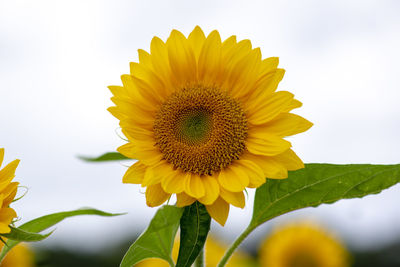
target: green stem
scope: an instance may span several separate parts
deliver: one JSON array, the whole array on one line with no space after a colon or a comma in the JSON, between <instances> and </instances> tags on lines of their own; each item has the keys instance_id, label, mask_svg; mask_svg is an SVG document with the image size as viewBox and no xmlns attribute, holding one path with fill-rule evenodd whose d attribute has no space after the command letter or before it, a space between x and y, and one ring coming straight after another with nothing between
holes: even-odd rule
<instances>
[{"instance_id":1,"label":"green stem","mask_svg":"<svg viewBox=\"0 0 400 267\"><path fill-rule=\"evenodd\" d=\"M221 267L225 266L225 265L235 250L241 243L256 227L251 225L250 224L234 242L226 252L225 254L217 266L217 267Z\"/></svg>"},{"instance_id":2,"label":"green stem","mask_svg":"<svg viewBox=\"0 0 400 267\"><path fill-rule=\"evenodd\" d=\"M195 267L204 267L204 247L200 252L196 259L195 263Z\"/></svg>"}]
</instances>

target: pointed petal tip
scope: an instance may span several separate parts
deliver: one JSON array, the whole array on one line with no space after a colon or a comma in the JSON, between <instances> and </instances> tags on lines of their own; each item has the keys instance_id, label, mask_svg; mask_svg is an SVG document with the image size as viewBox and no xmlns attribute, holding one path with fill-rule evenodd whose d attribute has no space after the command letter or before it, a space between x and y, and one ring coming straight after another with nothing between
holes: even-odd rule
<instances>
[{"instance_id":1,"label":"pointed petal tip","mask_svg":"<svg viewBox=\"0 0 400 267\"><path fill-rule=\"evenodd\" d=\"M275 66L276 64L276 67L279 63L279 57L270 57L263 60L270 62L271 63L273 62Z\"/></svg>"},{"instance_id":2,"label":"pointed petal tip","mask_svg":"<svg viewBox=\"0 0 400 267\"><path fill-rule=\"evenodd\" d=\"M160 37L154 36L151 41L150 46L150 47L154 47L155 45L157 46L161 44L162 45L166 44L159 38Z\"/></svg>"},{"instance_id":3,"label":"pointed petal tip","mask_svg":"<svg viewBox=\"0 0 400 267\"><path fill-rule=\"evenodd\" d=\"M205 35L202 29L200 28L202 27L196 26L190 33L188 37L188 39L193 39L199 41L199 40L203 40L205 39Z\"/></svg>"},{"instance_id":4,"label":"pointed petal tip","mask_svg":"<svg viewBox=\"0 0 400 267\"><path fill-rule=\"evenodd\" d=\"M221 42L221 38L219 32L217 30L213 30L207 37L207 39L210 38L210 39L212 38L216 38L219 42L219 43Z\"/></svg>"},{"instance_id":5,"label":"pointed petal tip","mask_svg":"<svg viewBox=\"0 0 400 267\"><path fill-rule=\"evenodd\" d=\"M203 32L203 31L199 25L196 25L193 30L192 32L196 31L200 31Z\"/></svg>"},{"instance_id":6,"label":"pointed petal tip","mask_svg":"<svg viewBox=\"0 0 400 267\"><path fill-rule=\"evenodd\" d=\"M220 197L211 205L206 205L206 207L207 211L212 218L222 226L224 226L227 220L229 213L230 205L224 200Z\"/></svg>"},{"instance_id":7,"label":"pointed petal tip","mask_svg":"<svg viewBox=\"0 0 400 267\"><path fill-rule=\"evenodd\" d=\"M170 34L167 40L167 43L173 39L178 38L182 38L182 37L186 39L186 38L183 34L183 33L178 30L174 29L173 29Z\"/></svg>"}]
</instances>

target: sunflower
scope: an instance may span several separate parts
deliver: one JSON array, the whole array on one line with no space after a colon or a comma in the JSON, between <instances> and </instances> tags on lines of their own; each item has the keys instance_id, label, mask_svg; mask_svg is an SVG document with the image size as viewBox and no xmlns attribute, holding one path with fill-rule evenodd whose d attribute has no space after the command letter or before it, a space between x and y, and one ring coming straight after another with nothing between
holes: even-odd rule
<instances>
[{"instance_id":1,"label":"sunflower","mask_svg":"<svg viewBox=\"0 0 400 267\"><path fill-rule=\"evenodd\" d=\"M9 251L3 260L0 264L0 267L33 267L35 266L34 261L34 255L30 248L24 244L22 243L16 246ZM0 251L4 245L0 242Z\"/></svg>"},{"instance_id":2,"label":"sunflower","mask_svg":"<svg viewBox=\"0 0 400 267\"><path fill-rule=\"evenodd\" d=\"M207 238L204 249L205 251L205 267L215 267L223 256L227 248L225 244L217 241L215 237L211 235ZM248 255L240 250L236 250L226 265L228 267L234 267L253 266L254 264L253 259ZM158 258L148 258L138 263L135 267L168 267L169 265L166 261ZM176 262L178 257L179 247L179 239L176 239L173 246L172 255L173 260Z\"/></svg>"},{"instance_id":3,"label":"sunflower","mask_svg":"<svg viewBox=\"0 0 400 267\"><path fill-rule=\"evenodd\" d=\"M205 267L213 267L217 266L219 262L222 258L228 248L227 245L219 241L213 236L209 236L206 241L205 246ZM235 267L254 266L254 261L251 256L244 252L237 249L230 258L225 266L228 267Z\"/></svg>"},{"instance_id":4,"label":"sunflower","mask_svg":"<svg viewBox=\"0 0 400 267\"><path fill-rule=\"evenodd\" d=\"M294 223L279 227L264 241L259 252L261 266L278 267L345 267L349 266L349 254L339 240L321 227L313 223L306 222Z\"/></svg>"},{"instance_id":5,"label":"sunflower","mask_svg":"<svg viewBox=\"0 0 400 267\"><path fill-rule=\"evenodd\" d=\"M260 49L252 47L249 40L237 41L234 35L222 42L218 31L213 31L206 37L198 25L187 38L179 31L173 30L165 43L156 36L151 40L150 53L138 49L139 63L131 63L130 75L121 75L123 86L109 86L114 96L110 99L117 105L107 109L119 120L122 131L129 142L117 149L122 154L138 161L129 168L123 178L124 183L140 184L146 188L146 205L153 207L161 205L175 193L177 198L177 206L183 207L198 201L205 205L210 215L223 226L226 222L230 205L243 208L245 204L244 189L249 188L256 188L265 183L266 178L279 179L287 178L287 171L305 167L300 159L291 149L291 143L283 138L305 131L312 126L310 122L297 115L290 113L292 109L300 107L301 103L294 99L294 95L286 91L276 92L277 87L284 74L284 70L277 67L279 59L275 57L262 59Z\"/></svg>"},{"instance_id":6,"label":"sunflower","mask_svg":"<svg viewBox=\"0 0 400 267\"><path fill-rule=\"evenodd\" d=\"M9 225L12 221L17 215L13 209L9 207L10 204L14 199L17 192L18 182L11 182L15 175L15 171L19 163L19 160L15 160L10 163L0 170L0 229L0 233L9 233L11 230ZM0 148L0 168L3 161L4 155L4 148Z\"/></svg>"}]
</instances>

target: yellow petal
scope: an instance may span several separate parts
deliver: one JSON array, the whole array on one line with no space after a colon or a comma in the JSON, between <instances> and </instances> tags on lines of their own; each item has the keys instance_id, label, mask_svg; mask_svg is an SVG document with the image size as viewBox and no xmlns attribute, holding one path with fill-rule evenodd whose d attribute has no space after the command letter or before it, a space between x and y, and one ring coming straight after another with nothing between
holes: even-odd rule
<instances>
[{"instance_id":1,"label":"yellow petal","mask_svg":"<svg viewBox=\"0 0 400 267\"><path fill-rule=\"evenodd\" d=\"M204 84L208 85L212 85L215 81L218 75L220 69L221 49L221 41L219 33L216 31L212 31L209 35L205 41L199 56L198 69L199 80L203 82Z\"/></svg>"},{"instance_id":2,"label":"yellow petal","mask_svg":"<svg viewBox=\"0 0 400 267\"><path fill-rule=\"evenodd\" d=\"M0 222L6 225L9 225L11 222L13 218L17 217L17 215L15 211L11 208L1 208L0 213ZM1 233L7 233L1 231L3 229L0 229L0 234Z\"/></svg>"},{"instance_id":3,"label":"yellow petal","mask_svg":"<svg viewBox=\"0 0 400 267\"><path fill-rule=\"evenodd\" d=\"M241 42L236 43L236 37L234 36L235 43L230 52L229 55L227 54L229 57L227 62L231 67L238 62L244 58L242 57L244 57L250 53L252 49L251 41L247 39L243 40L239 41ZM226 43L227 42L224 42L224 46ZM230 38L226 39L229 40L229 39Z\"/></svg>"},{"instance_id":4,"label":"yellow petal","mask_svg":"<svg viewBox=\"0 0 400 267\"><path fill-rule=\"evenodd\" d=\"M166 44L162 40L157 37L154 37L151 42L150 51L151 49L151 57L153 68L155 73L157 73L162 80L167 89L169 89L170 94L173 90L173 84L177 82L173 78L172 80L172 75L168 57L168 52Z\"/></svg>"},{"instance_id":5,"label":"yellow petal","mask_svg":"<svg viewBox=\"0 0 400 267\"><path fill-rule=\"evenodd\" d=\"M6 188L11 181L15 176L15 172L20 160L16 159L18 160L15 160L6 165L1 171L0 169L0 192Z\"/></svg>"},{"instance_id":6,"label":"yellow petal","mask_svg":"<svg viewBox=\"0 0 400 267\"><path fill-rule=\"evenodd\" d=\"M225 201L235 206L240 208L244 208L245 206L245 199L243 191L239 192L232 192L225 190L222 188L221 187L220 195Z\"/></svg>"},{"instance_id":7,"label":"yellow petal","mask_svg":"<svg viewBox=\"0 0 400 267\"><path fill-rule=\"evenodd\" d=\"M283 69L276 69L276 74L275 74L273 79L267 86L265 83L266 89L265 87L265 92L267 93L276 91L278 85L283 78L285 73L285 70Z\"/></svg>"},{"instance_id":8,"label":"yellow petal","mask_svg":"<svg viewBox=\"0 0 400 267\"><path fill-rule=\"evenodd\" d=\"M269 85L272 81L276 80L276 78L277 72L280 77L283 73L284 75L284 70L280 69L276 69L279 63L279 58L277 57L272 57L262 60L262 61L259 68L260 72L258 74L257 80L255 84L253 92L251 96L251 99L255 100L259 98L260 96L263 97L267 97L267 95L272 93L274 92Z\"/></svg>"},{"instance_id":9,"label":"yellow petal","mask_svg":"<svg viewBox=\"0 0 400 267\"><path fill-rule=\"evenodd\" d=\"M150 117L146 116L138 117L140 116L139 114L141 113L136 113L133 110L129 117L125 116L121 119L120 118L120 123L119 123L121 128L124 129L134 128L135 127L142 128L148 131L153 131L153 126L155 117ZM134 117L133 114L138 114Z\"/></svg>"},{"instance_id":10,"label":"yellow petal","mask_svg":"<svg viewBox=\"0 0 400 267\"><path fill-rule=\"evenodd\" d=\"M234 163L231 164L231 165L224 169L220 171L218 178L218 181L221 186L227 190L233 192L239 192L244 190L249 183L249 178L246 172L241 168Z\"/></svg>"},{"instance_id":11,"label":"yellow petal","mask_svg":"<svg viewBox=\"0 0 400 267\"><path fill-rule=\"evenodd\" d=\"M263 60L262 59L261 65L261 69L260 76L266 75L267 74L276 69L279 63L279 58L277 57L269 57L271 58L267 58Z\"/></svg>"},{"instance_id":12,"label":"yellow petal","mask_svg":"<svg viewBox=\"0 0 400 267\"><path fill-rule=\"evenodd\" d=\"M155 144L155 140L154 137L153 132L143 128L130 126L128 127L124 127L124 130L128 133L129 137L133 139L134 140L138 140L144 142L149 142Z\"/></svg>"},{"instance_id":13,"label":"yellow petal","mask_svg":"<svg viewBox=\"0 0 400 267\"><path fill-rule=\"evenodd\" d=\"M131 99L126 89L122 86L108 86L108 88L114 96L115 96L126 101L132 100Z\"/></svg>"},{"instance_id":14,"label":"yellow petal","mask_svg":"<svg viewBox=\"0 0 400 267\"><path fill-rule=\"evenodd\" d=\"M140 162L136 162L136 163L129 167L123 177L123 183L140 184L141 184L144 178L145 173L147 168L148 167Z\"/></svg>"},{"instance_id":15,"label":"yellow petal","mask_svg":"<svg viewBox=\"0 0 400 267\"><path fill-rule=\"evenodd\" d=\"M247 175L248 174L250 181L248 187L252 188L256 188L260 186L265 183L266 179L266 178L263 171L261 167L259 166L254 162L250 160L242 159L238 160L236 163L246 170Z\"/></svg>"},{"instance_id":16,"label":"yellow petal","mask_svg":"<svg viewBox=\"0 0 400 267\"><path fill-rule=\"evenodd\" d=\"M155 184L147 187L145 195L146 195L146 202L149 207L155 207L160 205L164 203L170 196L170 194L167 194L162 188L160 184Z\"/></svg>"},{"instance_id":17,"label":"yellow petal","mask_svg":"<svg viewBox=\"0 0 400 267\"><path fill-rule=\"evenodd\" d=\"M222 58L221 65L222 66L217 85L224 89L233 93L235 97L242 101L248 101L245 99L241 99L241 97L246 96L251 92L250 88L252 88L256 82L259 71L261 61L261 53L259 48L252 50L251 42L248 40L243 40L236 44L236 36L232 36L224 41L222 45L221 60Z\"/></svg>"},{"instance_id":18,"label":"yellow petal","mask_svg":"<svg viewBox=\"0 0 400 267\"><path fill-rule=\"evenodd\" d=\"M127 143L117 148L117 151L123 155L129 158L133 159L137 159L137 155L135 154L134 153L134 144L132 143Z\"/></svg>"},{"instance_id":19,"label":"yellow petal","mask_svg":"<svg viewBox=\"0 0 400 267\"><path fill-rule=\"evenodd\" d=\"M295 99L294 98L291 102L282 112L289 112L294 109L297 108L301 107L302 105L303 104L299 101Z\"/></svg>"},{"instance_id":20,"label":"yellow petal","mask_svg":"<svg viewBox=\"0 0 400 267\"><path fill-rule=\"evenodd\" d=\"M203 182L200 176L196 174L192 174L188 172L186 175L184 183L185 189L185 193L197 199L198 199L204 196L205 194L205 190Z\"/></svg>"},{"instance_id":21,"label":"yellow petal","mask_svg":"<svg viewBox=\"0 0 400 267\"><path fill-rule=\"evenodd\" d=\"M226 65L230 62L232 57L233 57L236 44L237 44L236 37L237 36L230 36L229 38L224 41L221 45L221 57L223 61L222 62L223 66L225 66L224 68L225 70ZM222 71L224 71L223 69Z\"/></svg>"},{"instance_id":22,"label":"yellow petal","mask_svg":"<svg viewBox=\"0 0 400 267\"><path fill-rule=\"evenodd\" d=\"M119 107L113 106L107 109L113 116L120 120L122 120L128 117L117 108Z\"/></svg>"},{"instance_id":23,"label":"yellow petal","mask_svg":"<svg viewBox=\"0 0 400 267\"><path fill-rule=\"evenodd\" d=\"M184 188L184 182L185 174L177 170L173 170L170 174L166 174L164 178L162 179L161 184L165 192L170 193L179 193L183 192Z\"/></svg>"},{"instance_id":24,"label":"yellow petal","mask_svg":"<svg viewBox=\"0 0 400 267\"><path fill-rule=\"evenodd\" d=\"M218 197L220 192L220 188L218 183L215 177L207 175L201 177L205 189L205 193L204 197L200 198L199 200L202 204L207 205L209 205L213 203Z\"/></svg>"},{"instance_id":25,"label":"yellow petal","mask_svg":"<svg viewBox=\"0 0 400 267\"><path fill-rule=\"evenodd\" d=\"M192 47L193 50L197 61L199 60L200 53L202 49L205 39L206 39L204 34L202 30L199 26L196 26L193 31L189 34L188 39L189 42Z\"/></svg>"},{"instance_id":26,"label":"yellow petal","mask_svg":"<svg viewBox=\"0 0 400 267\"><path fill-rule=\"evenodd\" d=\"M249 51L252 49L252 45L250 40L248 39L244 39L237 43L238 50L243 50L248 52Z\"/></svg>"},{"instance_id":27,"label":"yellow petal","mask_svg":"<svg viewBox=\"0 0 400 267\"><path fill-rule=\"evenodd\" d=\"M268 178L273 179L283 179L288 177L287 169L285 168L284 164L279 162L272 157L268 157L260 155L255 155L251 153L247 152L244 152L241 158L255 162L263 171L265 176Z\"/></svg>"},{"instance_id":28,"label":"yellow petal","mask_svg":"<svg viewBox=\"0 0 400 267\"><path fill-rule=\"evenodd\" d=\"M165 87L163 80L159 75L154 72L153 69L143 64L140 64L133 62L130 63L131 74L140 94L145 98L150 99L155 102L164 101L168 94Z\"/></svg>"},{"instance_id":29,"label":"yellow petal","mask_svg":"<svg viewBox=\"0 0 400 267\"><path fill-rule=\"evenodd\" d=\"M236 38L236 37L237 36L233 35L231 36L222 42L222 50L225 51L225 50L227 51L237 43ZM223 54L225 54L224 52Z\"/></svg>"},{"instance_id":30,"label":"yellow petal","mask_svg":"<svg viewBox=\"0 0 400 267\"><path fill-rule=\"evenodd\" d=\"M17 182L11 182L2 192L2 194L4 198L2 206L4 209L4 207L8 207L14 199L16 195L18 186L20 184Z\"/></svg>"},{"instance_id":31,"label":"yellow petal","mask_svg":"<svg viewBox=\"0 0 400 267\"><path fill-rule=\"evenodd\" d=\"M297 156L293 150L290 149L280 154L273 157L273 159L280 163L284 165L287 170L292 171L304 168L304 164L301 159Z\"/></svg>"},{"instance_id":32,"label":"yellow petal","mask_svg":"<svg viewBox=\"0 0 400 267\"><path fill-rule=\"evenodd\" d=\"M145 66L150 69L152 68L151 55L146 51L142 49L138 49L138 53L139 63L144 65Z\"/></svg>"},{"instance_id":33,"label":"yellow petal","mask_svg":"<svg viewBox=\"0 0 400 267\"><path fill-rule=\"evenodd\" d=\"M196 199L191 197L185 193L180 193L176 195L177 197L177 201L176 205L177 207L181 207L188 206L192 204L196 201Z\"/></svg>"},{"instance_id":34,"label":"yellow petal","mask_svg":"<svg viewBox=\"0 0 400 267\"><path fill-rule=\"evenodd\" d=\"M226 202L220 197L211 205L206 205L206 208L210 216L221 225L224 226L228 217L229 213L229 204Z\"/></svg>"},{"instance_id":35,"label":"yellow petal","mask_svg":"<svg viewBox=\"0 0 400 267\"><path fill-rule=\"evenodd\" d=\"M295 114L289 113L282 113L277 117L273 120L262 126L257 130L264 132L270 133L277 136L282 137L290 136L296 134L303 132L311 128L313 124L307 120Z\"/></svg>"},{"instance_id":36,"label":"yellow petal","mask_svg":"<svg viewBox=\"0 0 400 267\"><path fill-rule=\"evenodd\" d=\"M179 84L179 85L183 86L189 83L197 81L197 66L195 56L193 51L187 40L183 34L177 30L173 30L170 35L167 41L168 56L172 72Z\"/></svg>"},{"instance_id":37,"label":"yellow petal","mask_svg":"<svg viewBox=\"0 0 400 267\"><path fill-rule=\"evenodd\" d=\"M8 223L4 223L0 221L0 233L4 233L2 234L9 233L11 231L10 227L7 225L9 225Z\"/></svg>"},{"instance_id":38,"label":"yellow petal","mask_svg":"<svg viewBox=\"0 0 400 267\"><path fill-rule=\"evenodd\" d=\"M164 86L161 84L160 86L160 81L155 78L151 77L147 77L147 79L154 79L150 82L138 77L138 75L134 75L136 76L131 76L133 80L138 91L144 99L156 109L158 109L159 105L163 103L163 101L166 97L166 92L165 94ZM132 63L131 66L136 64L138 63ZM140 65L138 64L136 68L137 69ZM155 82L158 81L158 83Z\"/></svg>"},{"instance_id":39,"label":"yellow petal","mask_svg":"<svg viewBox=\"0 0 400 267\"><path fill-rule=\"evenodd\" d=\"M254 86L256 82L259 71L259 67L261 63L261 52L258 47L250 52L247 56L240 60L232 70L231 74L229 78L230 82L229 88L231 88L232 96L235 98L240 98L248 95L253 92Z\"/></svg>"},{"instance_id":40,"label":"yellow petal","mask_svg":"<svg viewBox=\"0 0 400 267\"><path fill-rule=\"evenodd\" d=\"M163 156L162 155L158 149L153 145L155 144L145 142L139 146L139 145L131 143L133 145L128 148L132 149L130 156L131 155L136 157L133 159L137 159L145 164L149 166L155 165L161 161ZM117 149L120 153L128 157L129 157L127 153L126 154L122 153L126 151L119 149L123 147L121 147Z\"/></svg>"},{"instance_id":41,"label":"yellow petal","mask_svg":"<svg viewBox=\"0 0 400 267\"><path fill-rule=\"evenodd\" d=\"M131 99L127 99L118 97L112 97L111 100L117 105L118 111L122 113L127 117L132 117L137 123L144 124L153 124L155 115L155 111L154 110L152 111L144 110L140 107L138 103L133 102Z\"/></svg>"},{"instance_id":42,"label":"yellow petal","mask_svg":"<svg viewBox=\"0 0 400 267\"><path fill-rule=\"evenodd\" d=\"M292 93L285 91L281 91L271 95L267 98L260 97L256 102L252 101L247 104L246 109L248 116L248 121L254 125L258 125L266 123L270 121L280 114L291 102L294 96Z\"/></svg>"},{"instance_id":43,"label":"yellow petal","mask_svg":"<svg viewBox=\"0 0 400 267\"><path fill-rule=\"evenodd\" d=\"M264 73L257 82L257 87L254 94L257 98L258 99L262 99L268 97L271 93L275 92L280 82L283 78L285 73L285 69L281 69L277 68L279 69L274 69L269 72Z\"/></svg>"},{"instance_id":44,"label":"yellow petal","mask_svg":"<svg viewBox=\"0 0 400 267\"><path fill-rule=\"evenodd\" d=\"M257 155L272 156L279 154L287 150L291 147L291 143L283 138L268 134L249 132L249 136L246 140L246 148L252 153Z\"/></svg>"},{"instance_id":45,"label":"yellow petal","mask_svg":"<svg viewBox=\"0 0 400 267\"><path fill-rule=\"evenodd\" d=\"M162 160L157 164L147 168L142 182L142 186L146 186L160 183L164 178L172 174L174 171L171 164L170 164L164 160Z\"/></svg>"},{"instance_id":46,"label":"yellow petal","mask_svg":"<svg viewBox=\"0 0 400 267\"><path fill-rule=\"evenodd\" d=\"M224 85L222 86L231 90L234 85L237 75L240 75L240 71L239 67L245 64L247 56L251 53L251 42L248 40L243 40L236 44L236 37L232 36L225 41L222 46L222 63L221 63L223 67L220 74L220 83Z\"/></svg>"},{"instance_id":47,"label":"yellow petal","mask_svg":"<svg viewBox=\"0 0 400 267\"><path fill-rule=\"evenodd\" d=\"M156 110L156 107L154 107L153 103L148 100L150 99L145 99L141 93L139 91L137 86L134 81L132 76L131 75L123 74L125 75L121 75L121 80L126 91L129 95L129 98L133 101L140 103L140 108L144 109L145 110L152 110L152 111Z\"/></svg>"}]
</instances>

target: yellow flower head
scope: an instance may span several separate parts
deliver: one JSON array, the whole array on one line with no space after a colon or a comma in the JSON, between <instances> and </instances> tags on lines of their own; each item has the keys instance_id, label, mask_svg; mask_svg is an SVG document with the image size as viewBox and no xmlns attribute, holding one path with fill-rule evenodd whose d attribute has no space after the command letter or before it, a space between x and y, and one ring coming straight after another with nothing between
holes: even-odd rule
<instances>
[{"instance_id":1,"label":"yellow flower head","mask_svg":"<svg viewBox=\"0 0 400 267\"><path fill-rule=\"evenodd\" d=\"M30 248L24 244L20 243L9 251L6 256L0 264L0 267L33 267L35 266L34 261L34 255ZM0 245L0 250L5 245L1 244Z\"/></svg>"},{"instance_id":2,"label":"yellow flower head","mask_svg":"<svg viewBox=\"0 0 400 267\"><path fill-rule=\"evenodd\" d=\"M252 47L249 40L237 41L234 35L222 42L218 31L213 31L206 37L200 27L196 27L187 38L179 31L173 30L165 43L157 37L152 38L150 53L139 49L139 63L131 63L131 74L122 76L123 86L109 86L113 94L112 101L117 105L108 109L119 120L122 130L129 142L118 149L121 154L138 161L129 168L123 178L124 183L140 184L145 187L147 204L152 207L161 205L174 193L177 197L177 206L187 206L197 200L206 206L209 213L217 222L224 225L228 215L230 204L242 208L246 205L243 191L247 188L256 188L265 183L266 178L278 179L287 178L287 171L303 168L303 163L291 149L291 144L282 138L308 130L312 124L301 117L288 112L302 105L291 93L284 91L276 92L277 87L284 74L284 70L277 68L278 58L262 59L260 49Z\"/></svg>"},{"instance_id":3,"label":"yellow flower head","mask_svg":"<svg viewBox=\"0 0 400 267\"><path fill-rule=\"evenodd\" d=\"M219 262L224 255L227 247L224 243L218 242L212 235L207 238L204 248L205 264L206 267L215 267ZM226 265L226 267L237 267L250 266L254 265L253 260L250 256L240 250L236 250L235 252L229 260ZM170 265L164 260L157 258L148 258L138 263L135 267L169 267ZM179 250L179 239L177 238L174 243L172 253L172 257L175 262L177 261Z\"/></svg>"},{"instance_id":4,"label":"yellow flower head","mask_svg":"<svg viewBox=\"0 0 400 267\"><path fill-rule=\"evenodd\" d=\"M261 267L265 266L272 267L345 267L349 266L349 254L341 243L332 235L328 233L322 228L312 223L307 222L290 224L277 228L264 242L259 252Z\"/></svg>"},{"instance_id":5,"label":"yellow flower head","mask_svg":"<svg viewBox=\"0 0 400 267\"><path fill-rule=\"evenodd\" d=\"M17 215L13 209L9 207L10 204L14 199L17 192L18 182L11 182L15 175L15 171L19 163L19 160L14 160L2 169L0 169L0 233L9 233L10 231L9 225L12 221ZM4 148L0 148L0 168L3 161L4 155Z\"/></svg>"}]
</instances>

